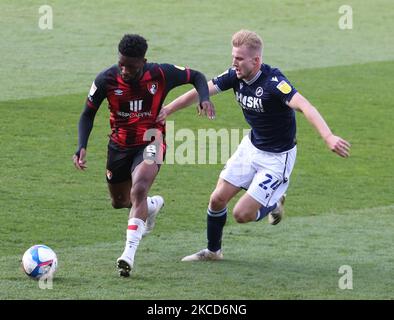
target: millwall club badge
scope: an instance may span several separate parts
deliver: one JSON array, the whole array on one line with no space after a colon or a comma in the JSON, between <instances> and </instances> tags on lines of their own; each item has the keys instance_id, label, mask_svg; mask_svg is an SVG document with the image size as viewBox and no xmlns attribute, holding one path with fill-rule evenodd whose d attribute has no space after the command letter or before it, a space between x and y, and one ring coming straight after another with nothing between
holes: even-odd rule
<instances>
[{"instance_id":1,"label":"millwall club badge","mask_svg":"<svg viewBox=\"0 0 394 320\"><path fill-rule=\"evenodd\" d=\"M149 84L148 82L147 88L148 86L148 90L152 95L156 94L156 93L158 89L158 83L156 82L150 82Z\"/></svg>"},{"instance_id":2,"label":"millwall club badge","mask_svg":"<svg viewBox=\"0 0 394 320\"><path fill-rule=\"evenodd\" d=\"M257 97L261 97L263 95L263 91L264 92L262 87L258 87L255 92L255 94Z\"/></svg>"}]
</instances>

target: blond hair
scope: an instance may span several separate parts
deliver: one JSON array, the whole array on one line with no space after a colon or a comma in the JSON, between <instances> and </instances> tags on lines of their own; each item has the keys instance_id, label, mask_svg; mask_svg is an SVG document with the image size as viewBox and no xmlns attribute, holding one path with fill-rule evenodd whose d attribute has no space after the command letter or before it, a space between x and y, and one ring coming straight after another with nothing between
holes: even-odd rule
<instances>
[{"instance_id":1,"label":"blond hair","mask_svg":"<svg viewBox=\"0 0 394 320\"><path fill-rule=\"evenodd\" d=\"M262 56L263 50L263 41L261 37L256 33L248 30L242 29L234 34L232 37L232 43L233 47L239 47L243 45L255 51L259 52L260 56Z\"/></svg>"}]
</instances>

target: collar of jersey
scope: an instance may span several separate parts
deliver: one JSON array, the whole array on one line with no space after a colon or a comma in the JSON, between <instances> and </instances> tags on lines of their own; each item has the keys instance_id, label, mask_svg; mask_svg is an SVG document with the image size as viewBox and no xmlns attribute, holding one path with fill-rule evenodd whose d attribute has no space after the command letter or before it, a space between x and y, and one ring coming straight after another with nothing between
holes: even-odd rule
<instances>
[{"instance_id":1,"label":"collar of jersey","mask_svg":"<svg viewBox=\"0 0 394 320\"><path fill-rule=\"evenodd\" d=\"M251 85L259 78L262 73L262 72L260 69L255 76L250 80L248 81L244 79L243 80L247 85Z\"/></svg>"}]
</instances>

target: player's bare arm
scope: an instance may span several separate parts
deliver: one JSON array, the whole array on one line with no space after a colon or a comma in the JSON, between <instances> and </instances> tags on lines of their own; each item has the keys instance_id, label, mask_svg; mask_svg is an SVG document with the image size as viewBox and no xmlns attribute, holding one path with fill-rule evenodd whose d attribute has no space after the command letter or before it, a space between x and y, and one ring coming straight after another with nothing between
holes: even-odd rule
<instances>
[{"instance_id":1,"label":"player's bare arm","mask_svg":"<svg viewBox=\"0 0 394 320\"><path fill-rule=\"evenodd\" d=\"M198 102L198 94L196 90L197 89L193 89L180 96L164 107L162 109L159 114L157 118L157 122L161 122L165 120L169 115L179 110L189 106ZM208 101L202 101L198 107L198 111L199 115L206 115L210 119L215 119L215 110L212 102ZM217 94L218 92L212 81L208 81L208 87L210 96Z\"/></svg>"},{"instance_id":2,"label":"player's bare arm","mask_svg":"<svg viewBox=\"0 0 394 320\"><path fill-rule=\"evenodd\" d=\"M304 97L300 93L296 93L292 98L288 104L292 109L302 112L309 122L313 125L325 142L329 149L337 154L342 157L348 157L351 146L349 142L345 140L338 136L334 135L325 121L321 115L313 105Z\"/></svg>"}]
</instances>

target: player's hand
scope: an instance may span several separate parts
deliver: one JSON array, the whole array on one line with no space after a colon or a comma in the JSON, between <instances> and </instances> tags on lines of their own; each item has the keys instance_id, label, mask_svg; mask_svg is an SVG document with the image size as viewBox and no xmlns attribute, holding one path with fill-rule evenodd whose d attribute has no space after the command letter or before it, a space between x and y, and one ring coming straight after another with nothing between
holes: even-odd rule
<instances>
[{"instance_id":1,"label":"player's hand","mask_svg":"<svg viewBox=\"0 0 394 320\"><path fill-rule=\"evenodd\" d=\"M215 115L215 110L214 106L211 101L202 101L198 106L198 112L199 116L203 115L209 117L207 118L212 120L215 119L216 113Z\"/></svg>"},{"instance_id":2,"label":"player's hand","mask_svg":"<svg viewBox=\"0 0 394 320\"><path fill-rule=\"evenodd\" d=\"M351 144L347 141L338 136L332 134L326 138L325 141L330 150L336 153L340 156L343 157L347 157L351 154L349 152L350 150Z\"/></svg>"},{"instance_id":3,"label":"player's hand","mask_svg":"<svg viewBox=\"0 0 394 320\"><path fill-rule=\"evenodd\" d=\"M169 110L167 109L169 108L163 107L160 111L156 119L156 123L160 123L160 124L164 125L166 119L170 114Z\"/></svg>"},{"instance_id":4,"label":"player's hand","mask_svg":"<svg viewBox=\"0 0 394 320\"><path fill-rule=\"evenodd\" d=\"M87 168L86 161L86 150L85 148L81 148L80 153L79 151L79 156L76 154L73 155L73 162L75 167L79 170L83 170Z\"/></svg>"}]
</instances>

